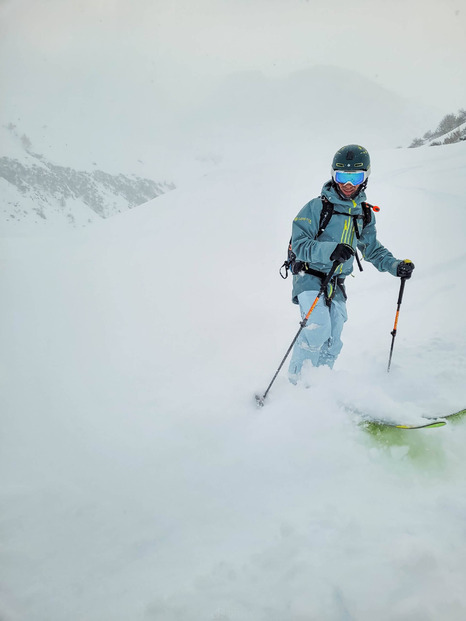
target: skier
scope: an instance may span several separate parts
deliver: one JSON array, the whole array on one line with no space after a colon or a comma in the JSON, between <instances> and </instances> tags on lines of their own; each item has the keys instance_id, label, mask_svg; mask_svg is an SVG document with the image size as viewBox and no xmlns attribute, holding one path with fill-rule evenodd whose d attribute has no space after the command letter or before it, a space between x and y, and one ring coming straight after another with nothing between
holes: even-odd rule
<instances>
[{"instance_id":1,"label":"skier","mask_svg":"<svg viewBox=\"0 0 466 621\"><path fill-rule=\"evenodd\" d=\"M296 256L296 260L302 262L301 271L293 276L292 302L299 305L303 319L318 294L323 280L335 261L341 262L325 293L320 299L311 316L309 322L302 331L294 347L289 367L289 380L296 385L301 375L303 365L307 360L314 367L325 365L332 368L342 348L341 333L347 317L344 280L353 270L353 262L359 248L365 260L370 262L381 272L387 271L394 276L410 278L415 265L409 259L401 260L395 258L377 239L374 212L364 204L366 200L365 190L371 170L369 153L362 146L351 144L339 149L333 159L331 172L332 178L323 186L321 197L313 199L303 207L293 222L291 247ZM331 214L323 231L321 218L323 210Z\"/></svg>"}]
</instances>

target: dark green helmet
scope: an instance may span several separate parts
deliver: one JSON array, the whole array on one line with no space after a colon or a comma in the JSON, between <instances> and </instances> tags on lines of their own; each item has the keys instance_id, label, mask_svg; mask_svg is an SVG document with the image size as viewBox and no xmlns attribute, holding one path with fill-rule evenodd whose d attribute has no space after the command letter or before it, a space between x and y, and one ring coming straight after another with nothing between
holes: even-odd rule
<instances>
[{"instance_id":1,"label":"dark green helmet","mask_svg":"<svg viewBox=\"0 0 466 621\"><path fill-rule=\"evenodd\" d=\"M343 170L348 171L366 171L368 177L370 173L370 157L368 152L363 146L353 144L351 145L347 145L339 149L334 156L332 164L332 171Z\"/></svg>"}]
</instances>

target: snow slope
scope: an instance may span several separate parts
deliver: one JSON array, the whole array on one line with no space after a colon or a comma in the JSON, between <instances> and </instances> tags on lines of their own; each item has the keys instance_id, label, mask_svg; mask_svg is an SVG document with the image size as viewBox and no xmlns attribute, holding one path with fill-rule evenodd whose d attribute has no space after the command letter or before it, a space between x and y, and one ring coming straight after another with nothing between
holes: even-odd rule
<instances>
[{"instance_id":1,"label":"snow slope","mask_svg":"<svg viewBox=\"0 0 466 621\"><path fill-rule=\"evenodd\" d=\"M100 218L106 218L136 206L173 189L174 185L165 181L157 182L150 179L120 173L113 175L96 168L96 163L84 170L73 169L68 166L59 165L32 150L32 144L27 136L19 134L17 127L11 124L5 127L0 127L0 142L3 154L0 158L0 226L4 236L14 236L38 234L42 228L46 236L61 229L86 227Z\"/></svg>"},{"instance_id":2,"label":"snow slope","mask_svg":"<svg viewBox=\"0 0 466 621\"><path fill-rule=\"evenodd\" d=\"M464 547L466 510L464 474L466 426L450 424L440 429L370 436L340 408L341 401L410 421L422 414L440 414L463 408L466 361L464 251L466 144L373 152L373 171L367 197L382 208L378 216L379 239L399 258L410 257L416 264L415 276L407 283L390 375L385 373L400 281L369 266L348 283L350 319L343 334L345 347L332 373L321 369L309 374L310 388L290 386L283 373L272 388L267 406L258 411L253 404L254 391L264 390L299 326L297 310L290 302L290 283L278 278L293 217L308 199L319 194L334 148L312 161L304 152L248 167L223 169L134 210L65 237L3 238L0 251L2 373L0 618L4 621L222 621L461 620L466 614Z\"/></svg>"}]
</instances>

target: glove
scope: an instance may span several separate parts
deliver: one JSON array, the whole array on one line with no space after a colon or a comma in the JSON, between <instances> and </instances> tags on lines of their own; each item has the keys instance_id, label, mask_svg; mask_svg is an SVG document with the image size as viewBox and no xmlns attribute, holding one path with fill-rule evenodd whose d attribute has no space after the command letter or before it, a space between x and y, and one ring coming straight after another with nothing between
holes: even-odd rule
<instances>
[{"instance_id":1,"label":"glove","mask_svg":"<svg viewBox=\"0 0 466 621\"><path fill-rule=\"evenodd\" d=\"M403 278L409 279L415 267L414 263L410 260L409 259L405 259L398 264L397 269L397 276Z\"/></svg>"},{"instance_id":2,"label":"glove","mask_svg":"<svg viewBox=\"0 0 466 621\"><path fill-rule=\"evenodd\" d=\"M339 242L330 256L330 261L337 261L340 263L342 263L354 256L354 249L350 245Z\"/></svg>"}]
</instances>

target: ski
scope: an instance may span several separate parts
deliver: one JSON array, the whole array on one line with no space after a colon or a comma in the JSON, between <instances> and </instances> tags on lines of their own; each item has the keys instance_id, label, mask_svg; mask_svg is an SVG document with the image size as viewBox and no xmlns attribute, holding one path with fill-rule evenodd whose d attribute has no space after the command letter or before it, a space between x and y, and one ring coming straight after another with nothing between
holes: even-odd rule
<instances>
[{"instance_id":1,"label":"ski","mask_svg":"<svg viewBox=\"0 0 466 621\"><path fill-rule=\"evenodd\" d=\"M370 419L365 416L365 420L361 423L365 426L373 428L383 428L387 427L399 429L404 430L425 429L443 427L448 423L444 420L438 419L426 419L426 422L421 422L413 424L401 424L393 422L382 420Z\"/></svg>"},{"instance_id":2,"label":"ski","mask_svg":"<svg viewBox=\"0 0 466 621\"><path fill-rule=\"evenodd\" d=\"M439 417L424 417L430 420L435 420L436 418L453 419L459 419L464 416L466 415L466 409L462 409L462 410Z\"/></svg>"},{"instance_id":3,"label":"ski","mask_svg":"<svg viewBox=\"0 0 466 621\"><path fill-rule=\"evenodd\" d=\"M358 423L368 429L374 431L386 428L392 428L404 430L426 429L444 427L447 423L446 419L449 416L435 417L422 417L415 422L411 423L404 423L392 421L363 412L353 407L345 405L342 407L349 413L358 417ZM457 415L466 410L463 411L448 415L450 416Z\"/></svg>"}]
</instances>

